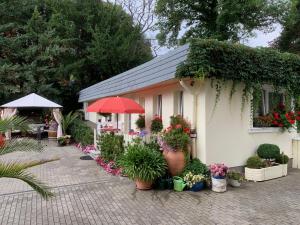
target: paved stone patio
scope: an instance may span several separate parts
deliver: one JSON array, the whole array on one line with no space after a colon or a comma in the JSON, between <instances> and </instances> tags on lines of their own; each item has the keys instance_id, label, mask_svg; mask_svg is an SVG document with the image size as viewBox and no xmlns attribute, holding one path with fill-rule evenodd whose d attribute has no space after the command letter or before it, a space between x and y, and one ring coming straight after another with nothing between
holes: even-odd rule
<instances>
[{"instance_id":1,"label":"paved stone patio","mask_svg":"<svg viewBox=\"0 0 300 225\"><path fill-rule=\"evenodd\" d=\"M19 181L8 179L0 179L0 225L33 225L72 224L76 225L95 224L113 224L152 225L202 224L206 225L215 224L271 224L277 225L282 224L300 224L300 171L292 169L287 177L261 183L249 183L238 189L231 188L225 193L220 194L209 191L203 191L198 193L186 192L179 193L168 191L135 191L134 184L126 178L114 177L105 172L91 160L80 160L79 157L83 155L79 150L72 146L59 148L51 143L47 143L46 151L40 154L36 153L13 153L2 157L8 160L21 160L48 159L60 156L60 160L30 169L36 175L52 187L55 197L47 201L42 199L26 185Z\"/></svg>"}]
</instances>

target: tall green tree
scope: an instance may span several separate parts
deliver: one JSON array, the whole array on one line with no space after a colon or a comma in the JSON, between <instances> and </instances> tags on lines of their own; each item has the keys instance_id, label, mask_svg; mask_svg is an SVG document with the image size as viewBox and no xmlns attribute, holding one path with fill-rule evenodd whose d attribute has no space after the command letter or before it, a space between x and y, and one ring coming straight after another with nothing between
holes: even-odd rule
<instances>
[{"instance_id":1,"label":"tall green tree","mask_svg":"<svg viewBox=\"0 0 300 225\"><path fill-rule=\"evenodd\" d=\"M282 24L283 28L282 32L278 39L277 38L274 42L274 46L278 48L283 51L286 51L299 54L300 52L300 1L298 0L292 0L292 5L287 16L284 20Z\"/></svg>"},{"instance_id":2,"label":"tall green tree","mask_svg":"<svg viewBox=\"0 0 300 225\"><path fill-rule=\"evenodd\" d=\"M0 83L4 88L0 90L0 103L31 92L35 92L61 103L66 111L78 109L77 99L79 90L136 66L152 58L150 46L145 39L139 26L134 25L131 17L123 11L120 6L101 1L89 0L25 0L21 2L13 0L0 0Z\"/></svg>"},{"instance_id":3,"label":"tall green tree","mask_svg":"<svg viewBox=\"0 0 300 225\"><path fill-rule=\"evenodd\" d=\"M272 28L272 24L281 18L282 14L288 6L289 0L200 0L158 0L155 11L158 17L158 21L157 25L160 32L157 37L162 45L174 45L178 44L178 39L183 43L187 42L190 38L214 38L220 40L225 40L238 41L241 39L253 36L253 30L257 29L259 30L268 31Z\"/></svg>"}]
</instances>

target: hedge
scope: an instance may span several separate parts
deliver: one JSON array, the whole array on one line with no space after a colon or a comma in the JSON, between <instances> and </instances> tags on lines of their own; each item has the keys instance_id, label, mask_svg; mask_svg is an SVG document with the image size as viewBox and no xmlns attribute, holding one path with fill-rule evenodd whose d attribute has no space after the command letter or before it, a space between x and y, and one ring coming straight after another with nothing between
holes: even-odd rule
<instances>
[{"instance_id":1,"label":"hedge","mask_svg":"<svg viewBox=\"0 0 300 225\"><path fill-rule=\"evenodd\" d=\"M300 95L300 56L289 53L283 53L273 49L267 48L252 48L247 46L214 40L193 39L190 43L190 50L186 61L177 67L176 75L178 78L189 77L197 78L201 79L206 78L212 78L217 92L217 98L220 94L222 85L229 80L233 81L231 92L231 98L235 90L236 84L241 83L245 84L243 99L249 97L248 94L252 94L254 90L261 90L262 85L267 84L273 85L275 91L285 90L288 95L295 97Z\"/></svg>"}]
</instances>

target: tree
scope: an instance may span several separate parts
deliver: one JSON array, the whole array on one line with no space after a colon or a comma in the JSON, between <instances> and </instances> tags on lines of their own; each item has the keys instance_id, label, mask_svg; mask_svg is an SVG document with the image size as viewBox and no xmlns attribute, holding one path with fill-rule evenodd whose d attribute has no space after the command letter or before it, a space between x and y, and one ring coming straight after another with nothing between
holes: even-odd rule
<instances>
[{"instance_id":1,"label":"tree","mask_svg":"<svg viewBox=\"0 0 300 225\"><path fill-rule=\"evenodd\" d=\"M113 76L152 59L150 44L146 41L140 26L134 24L131 17L117 5L101 1L89 0L46 0L24 0L21 4L15 0L0 0L0 84L4 87L0 92L0 103L32 92L36 92L63 105L66 112L78 109L78 93L81 89Z\"/></svg>"},{"instance_id":2,"label":"tree","mask_svg":"<svg viewBox=\"0 0 300 225\"><path fill-rule=\"evenodd\" d=\"M283 30L280 36L274 41L273 46L283 51L288 51L290 52L299 54L300 52L300 1L298 0L292 0L292 5L287 16L282 23L283 29Z\"/></svg>"},{"instance_id":3,"label":"tree","mask_svg":"<svg viewBox=\"0 0 300 225\"><path fill-rule=\"evenodd\" d=\"M10 162L0 161L0 178L12 178L22 180L39 193L42 197L46 199L54 195L45 184L40 181L33 175L26 171L26 169L49 162L58 159L52 159L50 160L37 160L29 162L24 163L16 162ZM18 151L38 151L38 152L43 150L42 146L36 141L31 139L14 139L6 141L5 140L5 144L1 143L0 148L0 156L13 152ZM0 119L0 134L5 132L13 128L17 129L26 130L27 128L27 122L24 118L18 117L13 117L9 119Z\"/></svg>"},{"instance_id":4,"label":"tree","mask_svg":"<svg viewBox=\"0 0 300 225\"><path fill-rule=\"evenodd\" d=\"M156 13L158 17L158 21L157 25L160 32L157 37L162 45L166 44L170 45L174 45L178 44L178 37L183 33L180 42L183 43L187 42L191 38L212 38L220 40L228 40L235 41L252 36L255 29L269 31L272 29L272 24L281 18L283 12L286 10L289 0L204 0L200 1L188 0L157 0Z\"/></svg>"}]
</instances>

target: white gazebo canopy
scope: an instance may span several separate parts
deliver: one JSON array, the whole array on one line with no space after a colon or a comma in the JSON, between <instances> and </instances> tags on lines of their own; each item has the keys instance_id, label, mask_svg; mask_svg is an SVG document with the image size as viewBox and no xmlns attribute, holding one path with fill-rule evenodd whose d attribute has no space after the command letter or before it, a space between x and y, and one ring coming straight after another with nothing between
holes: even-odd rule
<instances>
[{"instance_id":1,"label":"white gazebo canopy","mask_svg":"<svg viewBox=\"0 0 300 225\"><path fill-rule=\"evenodd\" d=\"M45 98L38 95L34 93L32 93L28 95L13 101L0 106L0 107L5 108L47 108L61 108L62 106Z\"/></svg>"}]
</instances>

